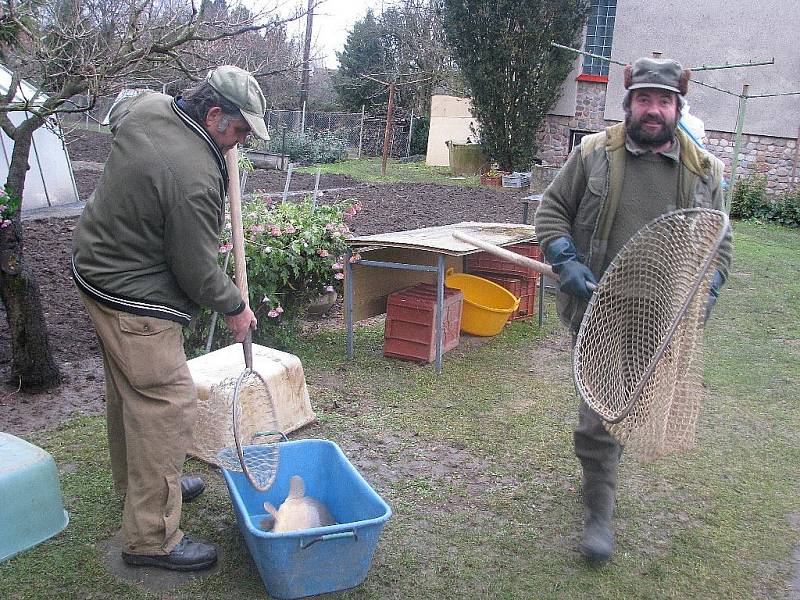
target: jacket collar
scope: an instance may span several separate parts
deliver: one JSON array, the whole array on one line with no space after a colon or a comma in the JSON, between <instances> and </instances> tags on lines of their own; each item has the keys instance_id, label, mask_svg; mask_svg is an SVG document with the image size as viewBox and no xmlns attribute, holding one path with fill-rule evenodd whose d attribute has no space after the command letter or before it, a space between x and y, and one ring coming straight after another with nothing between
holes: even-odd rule
<instances>
[{"instance_id":1,"label":"jacket collar","mask_svg":"<svg viewBox=\"0 0 800 600\"><path fill-rule=\"evenodd\" d=\"M228 182L228 174L226 164L224 158L216 144L206 130L183 110L175 98L170 105L176 114L184 123L188 127L203 139L211 151L217 163L224 180L226 189Z\"/></svg>"},{"instance_id":2,"label":"jacket collar","mask_svg":"<svg viewBox=\"0 0 800 600\"><path fill-rule=\"evenodd\" d=\"M676 128L676 138L680 146L680 160L684 167L695 174L705 179L711 176L711 161L706 151L701 149L691 142L688 136L678 128ZM606 148L608 152L612 152L624 147L627 138L625 124L622 122L606 129Z\"/></svg>"}]
</instances>

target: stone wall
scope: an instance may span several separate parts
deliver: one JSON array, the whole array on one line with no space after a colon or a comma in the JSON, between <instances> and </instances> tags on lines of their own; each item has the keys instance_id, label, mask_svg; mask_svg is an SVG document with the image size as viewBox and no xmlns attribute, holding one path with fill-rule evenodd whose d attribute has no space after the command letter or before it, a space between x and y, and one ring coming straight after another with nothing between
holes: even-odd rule
<instances>
[{"instance_id":1,"label":"stone wall","mask_svg":"<svg viewBox=\"0 0 800 600\"><path fill-rule=\"evenodd\" d=\"M606 83L577 81L576 113L574 117L549 115L537 138L538 146L537 158L545 165L563 165L568 155L571 130L598 131L617 122L603 119L606 96ZM744 134L742 140L736 178L757 174L766 175L768 193L783 193L795 189L800 183L800 163L796 167L796 177L792 182L792 170L797 160L797 139ZM734 142L732 133L713 131L706 131L706 148L725 163L725 173L729 178Z\"/></svg>"},{"instance_id":2,"label":"stone wall","mask_svg":"<svg viewBox=\"0 0 800 600\"><path fill-rule=\"evenodd\" d=\"M795 181L792 181L792 170L797 160L797 140L765 136L743 135L739 155L739 163L737 167L737 178L755 174L767 176L767 192L780 194L795 189L800 183L800 164L796 168ZM725 175L729 177L734 147L734 135L726 132L706 131L706 148L726 164Z\"/></svg>"},{"instance_id":3,"label":"stone wall","mask_svg":"<svg viewBox=\"0 0 800 600\"><path fill-rule=\"evenodd\" d=\"M612 121L606 121L603 117L606 94L606 83L577 81L576 110L575 116L571 117L549 115L537 138L538 151L536 157L546 165L563 165L568 155L571 130L598 131L616 123Z\"/></svg>"}]
</instances>

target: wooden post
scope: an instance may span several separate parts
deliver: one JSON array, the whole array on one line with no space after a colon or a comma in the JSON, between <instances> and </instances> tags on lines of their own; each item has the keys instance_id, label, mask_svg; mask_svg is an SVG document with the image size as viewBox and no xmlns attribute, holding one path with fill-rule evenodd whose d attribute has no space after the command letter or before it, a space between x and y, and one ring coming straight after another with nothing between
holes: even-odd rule
<instances>
[{"instance_id":1,"label":"wooden post","mask_svg":"<svg viewBox=\"0 0 800 600\"><path fill-rule=\"evenodd\" d=\"M742 134L746 111L746 105L748 96L749 84L744 84L742 88L742 92L739 98L739 103L737 123L734 139L734 146L731 167L730 182L727 190L725 206L725 212L729 213L731 208L732 199L735 185L741 145Z\"/></svg>"},{"instance_id":2,"label":"wooden post","mask_svg":"<svg viewBox=\"0 0 800 600\"><path fill-rule=\"evenodd\" d=\"M359 142L357 158L361 160L362 151L364 130L365 110L365 105L362 103L361 120L360 127Z\"/></svg>"},{"instance_id":3,"label":"wooden post","mask_svg":"<svg viewBox=\"0 0 800 600\"><path fill-rule=\"evenodd\" d=\"M798 165L798 161L800 161L800 125L798 128L798 132L795 151L795 157L792 169L791 183L793 187L796 182L796 178Z\"/></svg>"},{"instance_id":4,"label":"wooden post","mask_svg":"<svg viewBox=\"0 0 800 600\"><path fill-rule=\"evenodd\" d=\"M387 116L384 139L381 168L381 176L385 178L386 172L386 167L388 156L389 146L393 117L394 104L395 84L390 82L389 87L389 96L387 112Z\"/></svg>"}]
</instances>

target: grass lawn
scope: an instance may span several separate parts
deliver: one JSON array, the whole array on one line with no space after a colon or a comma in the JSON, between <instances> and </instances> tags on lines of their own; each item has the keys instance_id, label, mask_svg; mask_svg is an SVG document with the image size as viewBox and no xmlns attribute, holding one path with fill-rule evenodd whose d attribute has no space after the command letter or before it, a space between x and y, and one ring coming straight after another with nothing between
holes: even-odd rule
<instances>
[{"instance_id":1,"label":"grass lawn","mask_svg":"<svg viewBox=\"0 0 800 600\"><path fill-rule=\"evenodd\" d=\"M428 166L424 161L403 163L393 159L388 160L385 177L381 177L381 158L365 158L358 160L349 160L310 167L297 168L298 172L311 173L316 173L319 168L323 174L336 174L347 175L363 181L385 183L415 183L419 182L472 187L480 186L479 176L454 177L450 172L449 167Z\"/></svg>"},{"instance_id":2,"label":"grass lawn","mask_svg":"<svg viewBox=\"0 0 800 600\"><path fill-rule=\"evenodd\" d=\"M578 401L571 384L569 346L549 304L544 328L516 321L500 335L480 343L467 339L445 356L443 372L382 357L382 328L377 325L356 329L356 360L346 361L344 332L337 330L298 340L292 351L301 356L319 424L294 437L320 437L336 441L395 512L383 532L366 583L337 597L349 599L531 599L710 599L785 598L794 574L791 556L800 546L800 411L796 390L800 387L800 235L797 231L750 223L735 223L735 266L707 330L705 376L707 391L696 450L645 464L624 456L621 468L617 520L617 552L612 563L598 572L585 566L576 553L581 523L578 464L572 453L571 436ZM121 505L112 492L102 417L81 418L28 437L55 455L70 523L64 533L0 565L0 598L114 598L118 600L161 597L114 578L105 568L99 544L119 530ZM236 526L228 496L220 476L208 474L209 488L200 500L185 507L183 522L187 530L220 545L225 557L220 571L162 596L170 598L263 598L266 594ZM202 472L203 466L193 462L187 469Z\"/></svg>"}]
</instances>

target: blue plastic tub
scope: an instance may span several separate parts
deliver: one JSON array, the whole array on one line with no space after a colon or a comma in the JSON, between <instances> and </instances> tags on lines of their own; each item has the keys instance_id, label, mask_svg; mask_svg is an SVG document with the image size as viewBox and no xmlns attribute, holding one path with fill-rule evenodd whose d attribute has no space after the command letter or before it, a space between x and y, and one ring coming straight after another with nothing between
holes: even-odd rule
<instances>
[{"instance_id":1,"label":"blue plastic tub","mask_svg":"<svg viewBox=\"0 0 800 600\"><path fill-rule=\"evenodd\" d=\"M279 465L274 484L264 493L253 488L242 473L222 469L240 529L269 594L275 598L292 599L347 589L359 585L366 577L383 526L391 515L391 509L360 475L335 443L323 440L302 440L279 444ZM261 529L261 522L267 515L263 506L265 500L279 508L288 495L290 477L300 474L305 484L305 494L323 502L337 521L336 525L283 533L272 533Z\"/></svg>"},{"instance_id":2,"label":"blue plastic tub","mask_svg":"<svg viewBox=\"0 0 800 600\"><path fill-rule=\"evenodd\" d=\"M67 526L69 519L62 502L58 471L53 457L43 449L13 435L0 432L0 562L5 560L54 536Z\"/></svg>"}]
</instances>

